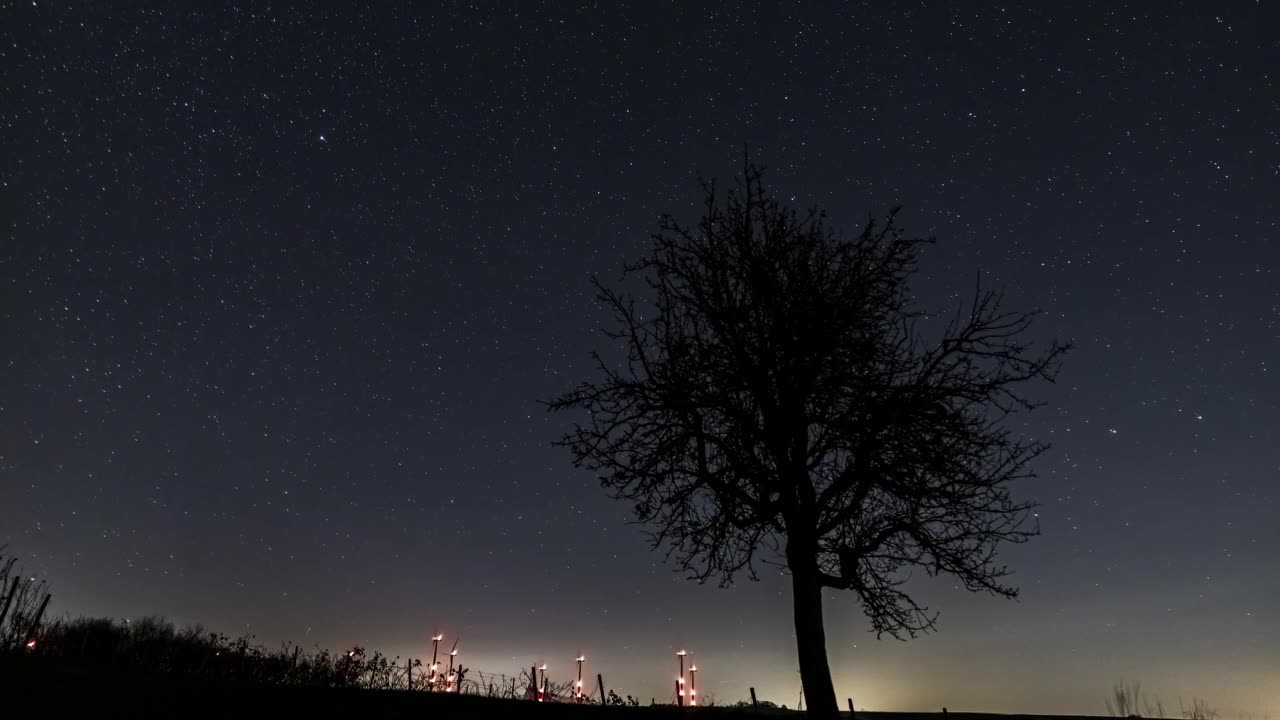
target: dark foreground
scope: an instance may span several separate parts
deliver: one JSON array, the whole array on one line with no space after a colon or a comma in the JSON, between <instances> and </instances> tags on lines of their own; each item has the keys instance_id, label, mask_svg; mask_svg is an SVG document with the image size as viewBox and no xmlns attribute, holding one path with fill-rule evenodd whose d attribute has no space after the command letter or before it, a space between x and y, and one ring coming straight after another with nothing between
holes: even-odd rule
<instances>
[{"instance_id":1,"label":"dark foreground","mask_svg":"<svg viewBox=\"0 0 1280 720\"><path fill-rule=\"evenodd\" d=\"M87 715L136 718L204 716L241 717L271 714L280 717L411 718L433 720L441 718L570 718L588 720L599 718L633 718L640 720L682 717L718 718L803 717L793 711L728 708L679 708L668 706L617 707L581 706L390 690L338 689L311 687L247 685L213 682L195 678L85 668L29 659L0 658L0 717L83 717ZM951 712L945 720L1086 720L1071 716L1003 715ZM941 713L858 712L858 718L865 720L944 720Z\"/></svg>"}]
</instances>

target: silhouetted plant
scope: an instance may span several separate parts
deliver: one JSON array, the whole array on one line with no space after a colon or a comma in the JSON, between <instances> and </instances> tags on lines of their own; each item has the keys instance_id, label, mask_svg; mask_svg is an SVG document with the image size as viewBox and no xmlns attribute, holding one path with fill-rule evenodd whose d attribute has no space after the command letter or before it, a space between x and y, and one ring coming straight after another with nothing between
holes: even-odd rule
<instances>
[{"instance_id":1,"label":"silhouetted plant","mask_svg":"<svg viewBox=\"0 0 1280 720\"><path fill-rule=\"evenodd\" d=\"M1217 716L1217 710L1211 707L1205 700L1197 698L1192 698L1190 706L1183 706L1180 698L1179 703L1182 716L1185 720L1216 720Z\"/></svg>"},{"instance_id":2,"label":"silhouetted plant","mask_svg":"<svg viewBox=\"0 0 1280 720\"><path fill-rule=\"evenodd\" d=\"M369 654L360 646L335 656L320 648L308 653L296 646L283 645L273 652L257 645L252 634L235 639L194 626L178 630L163 618L147 617L130 621L93 618L57 621L45 626L39 646L26 654L39 657L59 658L89 665L109 665L114 668L178 674L255 683L386 689L405 687L407 683L406 664L376 652Z\"/></svg>"},{"instance_id":3,"label":"silhouetted plant","mask_svg":"<svg viewBox=\"0 0 1280 720\"><path fill-rule=\"evenodd\" d=\"M1108 711L1113 717L1133 718L1141 717L1138 711L1141 683L1134 683L1129 686L1122 682L1113 686L1111 696L1103 698Z\"/></svg>"},{"instance_id":4,"label":"silhouetted plant","mask_svg":"<svg viewBox=\"0 0 1280 720\"><path fill-rule=\"evenodd\" d=\"M32 649L41 642L42 620L41 613L45 608L49 591L47 581L25 576L17 563L17 557L7 554L5 546L0 546L0 653L16 650L26 651Z\"/></svg>"},{"instance_id":5,"label":"silhouetted plant","mask_svg":"<svg viewBox=\"0 0 1280 720\"><path fill-rule=\"evenodd\" d=\"M1005 428L1008 415L1036 406L1018 391L1027 380L1052 380L1066 346L1055 344L1038 353L1023 338L1036 314L1004 311L1001 293L977 288L969 307L929 334L908 286L925 240L907 237L896 225L896 210L851 238L830 229L822 212L799 213L768 193L761 169L748 161L735 189L722 196L713 182L704 182L704 214L695 229L664 217L648 254L625 271L646 284L652 303L594 281L600 302L613 313L615 325L605 336L626 353L620 361L595 354L599 381L582 383L549 403L552 409L586 409L587 418L559 442L571 450L576 466L594 470L614 497L632 502L637 519L651 526L653 543L700 582L715 578L728 585L739 571L754 577L757 553L790 569L801 680L811 714L833 716L839 712L825 652L822 588L848 589L857 595L874 631L907 638L934 627L936 618L902 589L911 567L955 576L966 589L1014 598L1018 591L1002 581L1010 571L996 560L1001 544L1024 542L1038 531L1030 519L1032 504L1012 499L1009 483L1033 475L1029 464L1046 448Z\"/></svg>"}]
</instances>

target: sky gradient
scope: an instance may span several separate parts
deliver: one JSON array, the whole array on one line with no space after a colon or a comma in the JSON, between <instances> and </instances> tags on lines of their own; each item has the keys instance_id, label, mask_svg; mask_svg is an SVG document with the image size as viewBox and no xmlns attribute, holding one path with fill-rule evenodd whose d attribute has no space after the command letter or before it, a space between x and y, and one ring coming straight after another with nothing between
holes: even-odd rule
<instances>
[{"instance_id":1,"label":"sky gradient","mask_svg":"<svg viewBox=\"0 0 1280 720\"><path fill-rule=\"evenodd\" d=\"M1038 336L1075 342L1057 385L1034 390L1049 406L1017 423L1054 446L1017 496L1038 500L1043 536L1005 554L1024 593L1018 603L965 594L944 580L918 583L922 598L942 613L938 633L906 644L873 637L851 596L827 594L828 647L838 695L865 709L1106 713L1101 698L1115 681L1139 681L1169 707L1203 696L1225 716L1280 714L1280 202L1280 13L1270 3L1036 3L1032 9L979 3L820 3L784 10L757 3L514 4L390 3L345 12L283 3L196 10L38 2L0 3L0 539L53 587L55 613L132 617L152 612L262 639L423 655L435 630L458 637L464 665L509 674L544 660L567 680L578 652L620 692L664 699L682 646L698 659L700 687L727 703L758 694L794 706L798 694L788 581L775 573L728 590L681 581L594 481L549 444L573 421L538 404L588 375L606 313L592 300L590 274L611 280L644 249L660 213L696 220L699 175L728 177L749 143L781 196L827 208L836 224L851 228L899 203L909 232L937 237L913 286L925 307L952 310L978 274L1007 288L1010 306L1044 310Z\"/></svg>"}]
</instances>

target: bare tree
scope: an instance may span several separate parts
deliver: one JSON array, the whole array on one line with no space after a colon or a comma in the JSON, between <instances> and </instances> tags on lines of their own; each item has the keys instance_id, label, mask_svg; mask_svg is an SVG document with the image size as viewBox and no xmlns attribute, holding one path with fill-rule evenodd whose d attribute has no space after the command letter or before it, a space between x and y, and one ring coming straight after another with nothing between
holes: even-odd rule
<instances>
[{"instance_id":1,"label":"bare tree","mask_svg":"<svg viewBox=\"0 0 1280 720\"><path fill-rule=\"evenodd\" d=\"M839 712L825 652L822 588L854 591L876 633L905 638L933 628L936 618L902 587L912 567L953 575L968 589L1013 598L1018 590L1003 583L1009 569L997 562L998 545L1024 542L1039 529L1028 522L1032 504L1011 498L1009 482L1033 475L1029 463L1046 448L1003 427L1009 414L1036 406L1017 390L1026 380L1052 380L1066 346L1055 343L1038 352L1022 340L1036 313L1005 312L1000 293L976 288L971 305L928 333L931 318L914 306L908 285L924 240L908 238L895 222L896 210L851 238L831 229L822 211L797 212L766 191L762 169L748 160L734 188L722 195L714 182L703 181L706 206L696 229L665 216L648 255L625 271L648 284L643 298L593 282L617 324L605 334L626 353L617 363L594 353L599 376L550 401L551 409L585 409L588 417L558 443L571 449L576 466L594 470L614 497L633 502L636 518L651 527L653 544L700 582L715 578L726 586L741 571L754 579L756 560L786 563L792 581L799 666L811 713L829 716Z\"/></svg>"}]
</instances>

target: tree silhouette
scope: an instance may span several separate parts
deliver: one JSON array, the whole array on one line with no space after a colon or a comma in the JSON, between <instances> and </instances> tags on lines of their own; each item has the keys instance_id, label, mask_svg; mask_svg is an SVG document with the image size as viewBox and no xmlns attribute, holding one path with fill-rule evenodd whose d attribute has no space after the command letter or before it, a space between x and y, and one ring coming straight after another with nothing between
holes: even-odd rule
<instances>
[{"instance_id":1,"label":"tree silhouette","mask_svg":"<svg viewBox=\"0 0 1280 720\"><path fill-rule=\"evenodd\" d=\"M654 545L700 582L715 578L727 586L740 571L754 578L756 560L784 563L791 576L799 666L810 713L834 716L838 711L826 655L822 608L823 587L855 592L875 632L905 639L933 628L936 618L902 588L912 567L953 575L968 589L1014 598L1018 590L1001 582L1010 571L996 561L998 545L1024 542L1038 530L1028 521L1032 504L1011 498L1009 482L1034 475L1028 464L1047 447L1004 428L1009 414L1036 406L1016 389L1027 380L1052 380L1066 346L1057 343L1038 351L1021 340L1036 314L1003 311L1000 293L976 288L972 303L948 322L933 321L913 304L908 284L925 240L907 237L895 222L896 210L851 238L831 229L822 211L798 212L768 193L761 168L748 160L733 189L722 195L714 182L703 181L705 212L695 229L664 216L650 253L625 273L646 283L645 301L594 280L599 299L611 310L617 325L604 333L627 354L616 363L593 353L600 376L550 401L551 409L586 409L588 418L558 442L572 450L575 465L595 471L613 496L633 502L636 519L651 526Z\"/></svg>"}]
</instances>

